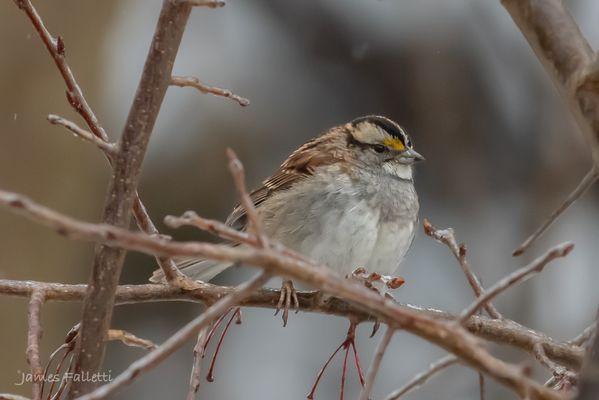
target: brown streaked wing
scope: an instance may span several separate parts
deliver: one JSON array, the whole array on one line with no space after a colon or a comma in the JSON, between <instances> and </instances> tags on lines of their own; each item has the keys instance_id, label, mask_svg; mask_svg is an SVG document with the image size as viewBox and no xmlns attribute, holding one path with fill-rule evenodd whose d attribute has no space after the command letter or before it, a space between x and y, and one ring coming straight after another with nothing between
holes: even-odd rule
<instances>
[{"instance_id":1,"label":"brown streaked wing","mask_svg":"<svg viewBox=\"0 0 599 400\"><path fill-rule=\"evenodd\" d=\"M292 186L299 181L307 178L311 176L316 168L321 166L333 164L339 152L334 150L339 149L339 143L335 140L329 140L335 133L339 134L339 131L331 130L330 132L307 142L294 152L291 155L278 169L275 174L263 182L262 186L250 193L250 197L257 208L269 197L274 193L281 190L285 190ZM245 210L238 203L227 219L226 224L238 230L245 230L247 221Z\"/></svg>"}]
</instances>

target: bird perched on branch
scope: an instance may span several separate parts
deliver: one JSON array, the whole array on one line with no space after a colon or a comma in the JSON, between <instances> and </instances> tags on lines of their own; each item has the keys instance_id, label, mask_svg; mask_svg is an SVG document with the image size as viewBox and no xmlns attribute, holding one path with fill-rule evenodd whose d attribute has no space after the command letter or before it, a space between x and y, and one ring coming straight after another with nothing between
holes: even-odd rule
<instances>
[{"instance_id":1,"label":"bird perched on branch","mask_svg":"<svg viewBox=\"0 0 599 400\"><path fill-rule=\"evenodd\" d=\"M330 129L321 135L307 142L289 156L275 173L250 195L261 219L263 232L268 237L344 275L348 275L358 267L362 267L372 274L389 275L395 272L412 243L418 218L419 203L413 180L413 164L424 159L414 148L406 132L396 123L386 117L369 115ZM208 281L232 265L231 263L197 259L189 259L178 265L182 272L196 280ZM239 230L246 230L247 216L244 208L238 205L232 212L225 223ZM289 280L283 284L281 303L287 305L283 316L286 324L288 306L294 295L294 290ZM157 270L150 280L158 283L164 279L161 270Z\"/></svg>"}]
</instances>

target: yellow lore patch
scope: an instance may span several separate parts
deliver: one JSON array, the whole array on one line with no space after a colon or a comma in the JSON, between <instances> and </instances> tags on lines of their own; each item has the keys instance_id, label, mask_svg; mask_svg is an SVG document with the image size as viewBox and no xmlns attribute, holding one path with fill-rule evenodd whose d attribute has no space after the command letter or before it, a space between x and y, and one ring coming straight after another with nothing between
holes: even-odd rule
<instances>
[{"instance_id":1,"label":"yellow lore patch","mask_svg":"<svg viewBox=\"0 0 599 400\"><path fill-rule=\"evenodd\" d=\"M401 140L396 138L386 138L383 142L383 144L392 149L397 151L401 151L405 149L405 147Z\"/></svg>"}]
</instances>

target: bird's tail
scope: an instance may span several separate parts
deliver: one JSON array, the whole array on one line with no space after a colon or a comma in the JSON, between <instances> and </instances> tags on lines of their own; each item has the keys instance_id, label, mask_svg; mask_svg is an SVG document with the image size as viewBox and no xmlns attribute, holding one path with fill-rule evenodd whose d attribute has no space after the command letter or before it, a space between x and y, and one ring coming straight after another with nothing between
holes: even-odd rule
<instances>
[{"instance_id":1,"label":"bird's tail","mask_svg":"<svg viewBox=\"0 0 599 400\"><path fill-rule=\"evenodd\" d=\"M209 282L211 280L217 275L233 265L233 263L226 261L217 261L201 259L188 259L176 264L181 272L191 279L205 282ZM150 279L150 282L155 283L165 283L165 278L161 269L159 269L154 271Z\"/></svg>"}]
</instances>

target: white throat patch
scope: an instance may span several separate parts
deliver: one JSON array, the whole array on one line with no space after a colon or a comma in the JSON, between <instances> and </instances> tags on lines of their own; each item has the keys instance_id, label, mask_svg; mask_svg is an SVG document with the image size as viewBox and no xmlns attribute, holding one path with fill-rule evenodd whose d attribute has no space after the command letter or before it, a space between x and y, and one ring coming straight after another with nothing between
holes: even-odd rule
<instances>
[{"instance_id":1,"label":"white throat patch","mask_svg":"<svg viewBox=\"0 0 599 400\"><path fill-rule=\"evenodd\" d=\"M383 170L389 174L405 180L413 180L413 170L411 165L409 165L393 162L384 162L383 165Z\"/></svg>"}]
</instances>

